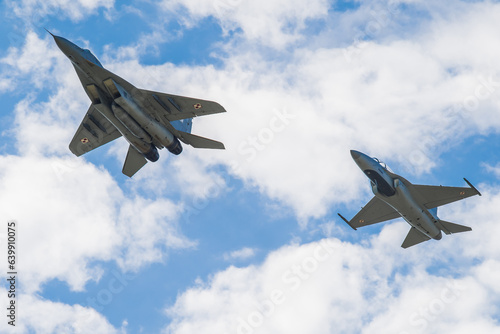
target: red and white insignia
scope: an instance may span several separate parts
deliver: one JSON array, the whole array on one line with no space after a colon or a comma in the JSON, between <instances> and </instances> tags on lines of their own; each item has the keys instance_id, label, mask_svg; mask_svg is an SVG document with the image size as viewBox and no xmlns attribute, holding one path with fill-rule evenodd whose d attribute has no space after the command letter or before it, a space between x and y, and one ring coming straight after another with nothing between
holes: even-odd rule
<instances>
[{"instance_id":1,"label":"red and white insignia","mask_svg":"<svg viewBox=\"0 0 500 334\"><path fill-rule=\"evenodd\" d=\"M202 108L202 105L199 103L198 103L193 106L195 107L193 108L198 109Z\"/></svg>"},{"instance_id":2,"label":"red and white insignia","mask_svg":"<svg viewBox=\"0 0 500 334\"><path fill-rule=\"evenodd\" d=\"M89 142L89 139L87 138L82 138L80 141L85 144Z\"/></svg>"}]
</instances>

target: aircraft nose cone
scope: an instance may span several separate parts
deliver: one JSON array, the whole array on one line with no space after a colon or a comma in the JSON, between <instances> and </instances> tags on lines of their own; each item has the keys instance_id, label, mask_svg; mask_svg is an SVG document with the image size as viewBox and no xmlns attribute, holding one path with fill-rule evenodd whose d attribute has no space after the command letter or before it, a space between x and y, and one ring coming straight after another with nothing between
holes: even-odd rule
<instances>
[{"instance_id":1,"label":"aircraft nose cone","mask_svg":"<svg viewBox=\"0 0 500 334\"><path fill-rule=\"evenodd\" d=\"M46 28L46 30L53 38L56 44L61 51L67 56L71 53L71 45L73 44L64 38L53 34L48 30Z\"/></svg>"},{"instance_id":2,"label":"aircraft nose cone","mask_svg":"<svg viewBox=\"0 0 500 334\"><path fill-rule=\"evenodd\" d=\"M44 28L50 35L54 37L54 35L46 28Z\"/></svg>"},{"instance_id":3,"label":"aircraft nose cone","mask_svg":"<svg viewBox=\"0 0 500 334\"><path fill-rule=\"evenodd\" d=\"M53 35L52 35L55 41L57 46L62 50L64 50L66 46L64 42L63 38Z\"/></svg>"},{"instance_id":4,"label":"aircraft nose cone","mask_svg":"<svg viewBox=\"0 0 500 334\"><path fill-rule=\"evenodd\" d=\"M353 159L356 160L361 156L361 153L357 151L353 150L350 151L350 152Z\"/></svg>"}]
</instances>

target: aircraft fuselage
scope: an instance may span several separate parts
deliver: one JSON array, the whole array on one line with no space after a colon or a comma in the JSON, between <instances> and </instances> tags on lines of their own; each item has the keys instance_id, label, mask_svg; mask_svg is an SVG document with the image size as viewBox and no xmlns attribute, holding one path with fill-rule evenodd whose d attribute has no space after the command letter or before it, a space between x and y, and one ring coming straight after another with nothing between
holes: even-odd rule
<instances>
[{"instance_id":1,"label":"aircraft fuselage","mask_svg":"<svg viewBox=\"0 0 500 334\"><path fill-rule=\"evenodd\" d=\"M408 188L413 185L400 176L390 172L385 168L376 160L360 152L355 151L351 151L351 155L358 166L367 176L370 179L374 195L392 207L409 224L430 238L439 240L443 237L440 229L435 225L439 220L436 214L424 206L419 204Z\"/></svg>"},{"instance_id":2,"label":"aircraft fuselage","mask_svg":"<svg viewBox=\"0 0 500 334\"><path fill-rule=\"evenodd\" d=\"M125 80L105 70L99 62L88 50L84 50L67 40L54 35L57 45L61 50L72 62L84 89L95 107L122 135L134 148L150 161L157 161L159 157L157 149L165 147L172 153L176 155L182 153L182 147L178 139L164 126L157 120L151 117L149 113L143 111L147 109L154 110L155 106L143 105L139 95L133 92L139 91L131 84ZM93 69L99 67L98 71Z\"/></svg>"}]
</instances>

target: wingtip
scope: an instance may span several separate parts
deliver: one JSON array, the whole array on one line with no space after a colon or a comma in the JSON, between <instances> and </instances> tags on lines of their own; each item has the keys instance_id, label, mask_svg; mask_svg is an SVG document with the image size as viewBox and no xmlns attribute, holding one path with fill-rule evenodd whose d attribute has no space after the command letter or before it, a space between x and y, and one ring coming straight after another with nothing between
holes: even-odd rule
<instances>
[{"instance_id":1,"label":"wingtip","mask_svg":"<svg viewBox=\"0 0 500 334\"><path fill-rule=\"evenodd\" d=\"M469 185L469 187L476 191L476 192L479 196L483 196L482 195L477 189L474 185L465 178L463 178L465 182Z\"/></svg>"},{"instance_id":2,"label":"wingtip","mask_svg":"<svg viewBox=\"0 0 500 334\"><path fill-rule=\"evenodd\" d=\"M348 224L353 230L358 230L353 226L352 226L348 220L339 213L338 212L338 216Z\"/></svg>"}]
</instances>

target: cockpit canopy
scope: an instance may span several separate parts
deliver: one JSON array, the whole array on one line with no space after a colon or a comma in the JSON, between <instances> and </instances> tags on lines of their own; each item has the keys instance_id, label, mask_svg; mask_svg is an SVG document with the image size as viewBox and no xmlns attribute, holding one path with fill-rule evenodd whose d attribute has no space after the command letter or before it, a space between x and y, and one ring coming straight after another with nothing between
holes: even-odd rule
<instances>
[{"instance_id":1,"label":"cockpit canopy","mask_svg":"<svg viewBox=\"0 0 500 334\"><path fill-rule=\"evenodd\" d=\"M374 160L385 169L391 172L393 172L388 165L384 162L379 160L378 158L374 157L373 158Z\"/></svg>"},{"instance_id":2,"label":"cockpit canopy","mask_svg":"<svg viewBox=\"0 0 500 334\"><path fill-rule=\"evenodd\" d=\"M83 53L83 57L93 63L97 65L102 68L103 68L102 64L99 61L90 51L91 50L86 49L82 49Z\"/></svg>"}]
</instances>

